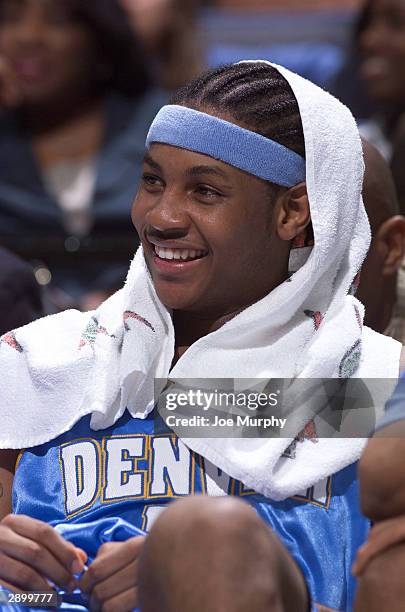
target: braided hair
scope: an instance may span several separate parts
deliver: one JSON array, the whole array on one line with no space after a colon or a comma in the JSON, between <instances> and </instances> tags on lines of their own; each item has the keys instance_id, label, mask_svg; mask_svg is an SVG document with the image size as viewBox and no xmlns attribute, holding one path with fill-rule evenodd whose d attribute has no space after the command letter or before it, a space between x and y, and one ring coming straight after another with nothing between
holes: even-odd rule
<instances>
[{"instance_id":1,"label":"braided hair","mask_svg":"<svg viewBox=\"0 0 405 612\"><path fill-rule=\"evenodd\" d=\"M287 80L274 67L262 62L226 65L206 72L180 89L171 99L171 103L214 114L222 115L225 119L229 116L237 121L241 126L277 142L305 157L305 147L303 129L297 101Z\"/></svg>"}]
</instances>

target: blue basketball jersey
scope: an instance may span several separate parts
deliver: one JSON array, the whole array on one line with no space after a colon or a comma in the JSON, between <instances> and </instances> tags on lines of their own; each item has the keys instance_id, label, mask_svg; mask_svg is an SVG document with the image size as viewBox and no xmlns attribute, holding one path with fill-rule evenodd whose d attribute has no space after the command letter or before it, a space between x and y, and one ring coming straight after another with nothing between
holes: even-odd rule
<instances>
[{"instance_id":1,"label":"blue basketball jersey","mask_svg":"<svg viewBox=\"0 0 405 612\"><path fill-rule=\"evenodd\" d=\"M13 511L45 521L52 525L67 539L87 552L90 564L101 544L107 541L121 541L148 531L158 515L171 500L195 494L220 495L235 495L249 503L282 540L302 570L310 590L313 601L345 612L352 609L355 584L351 569L357 549L366 539L370 524L360 512L356 465L352 465L288 500L275 502L245 488L243 484L231 478L202 457L189 450L174 434L155 434L153 415L144 420L134 419L127 413L110 429L95 431L89 427L90 416L83 418L68 432L48 443L22 452L18 460L13 489ZM86 602L79 593L64 596L64 608L72 610L86 610Z\"/></svg>"}]
</instances>

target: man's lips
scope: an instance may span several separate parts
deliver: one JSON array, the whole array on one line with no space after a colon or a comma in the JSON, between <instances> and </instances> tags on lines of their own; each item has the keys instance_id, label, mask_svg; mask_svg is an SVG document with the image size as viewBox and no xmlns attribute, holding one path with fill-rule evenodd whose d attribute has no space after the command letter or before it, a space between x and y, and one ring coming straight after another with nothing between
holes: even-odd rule
<instances>
[{"instance_id":1,"label":"man's lips","mask_svg":"<svg viewBox=\"0 0 405 612\"><path fill-rule=\"evenodd\" d=\"M160 241L153 238L148 239L148 249L152 257L152 262L157 269L163 272L168 272L177 273L190 270L199 265L208 255L209 251L199 245L192 244L179 241Z\"/></svg>"}]
</instances>

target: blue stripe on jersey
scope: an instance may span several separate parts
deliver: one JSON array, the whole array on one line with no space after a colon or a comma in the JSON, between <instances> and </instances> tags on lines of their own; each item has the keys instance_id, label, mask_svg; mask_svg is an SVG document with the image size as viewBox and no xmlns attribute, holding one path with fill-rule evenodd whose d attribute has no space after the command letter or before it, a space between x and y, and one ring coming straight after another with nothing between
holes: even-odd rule
<instances>
[{"instance_id":1,"label":"blue stripe on jersey","mask_svg":"<svg viewBox=\"0 0 405 612\"><path fill-rule=\"evenodd\" d=\"M352 610L355 583L350 571L358 547L366 540L370 522L360 514L355 464L350 466L299 495L282 502L275 502L249 490L198 455L189 451L175 435L154 434L153 415L144 420L133 419L127 411L114 427L94 432L89 426L90 417L85 417L68 432L49 443L24 451L19 460L13 487L13 511L46 521L56 527L64 537L86 551L91 562L99 546L106 541L122 540L148 530L158 514L173 499L198 493L213 495L231 494L246 500L280 537L302 569L314 601L338 610ZM86 603L80 599L74 603Z\"/></svg>"}]
</instances>

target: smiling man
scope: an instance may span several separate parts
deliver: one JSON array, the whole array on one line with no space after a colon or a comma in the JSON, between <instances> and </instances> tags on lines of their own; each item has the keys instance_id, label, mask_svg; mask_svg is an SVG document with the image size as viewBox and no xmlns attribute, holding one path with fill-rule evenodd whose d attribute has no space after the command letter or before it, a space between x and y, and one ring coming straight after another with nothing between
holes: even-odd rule
<instances>
[{"instance_id":1,"label":"smiling man","mask_svg":"<svg viewBox=\"0 0 405 612\"><path fill-rule=\"evenodd\" d=\"M208 156L161 144L153 145L144 160L142 182L133 210L133 222L143 241L145 257L159 298L169 308L173 309L173 319L176 330L176 360L197 339L220 328L226 321L270 292L287 278L290 246L290 241L304 230L311 220L304 182L299 184L289 191L287 200L285 191L247 174L220 161L206 160Z\"/></svg>"},{"instance_id":2,"label":"smiling man","mask_svg":"<svg viewBox=\"0 0 405 612\"><path fill-rule=\"evenodd\" d=\"M248 62L208 72L181 90L153 121L148 137L141 182L131 216L143 243L131 265L125 287L92 313L67 312L38 322L1 340L0 367L11 373L1 388L1 463L3 520L0 526L0 581L10 589L43 590L52 582L63 590L64 609L131 610L140 602L142 611L306 612L317 603L340 610L352 610L355 586L350 567L371 526L359 509L356 465L365 444L363 439L322 437L319 433L324 406L310 418L299 395L295 411L289 412L286 436L243 438L181 436L155 429L155 402L167 379L293 379L293 388L309 378L398 377L401 345L363 326L364 308L350 292L371 240L369 226L361 197L363 170L361 142L352 115L337 100L298 76L266 62Z\"/></svg>"}]
</instances>

